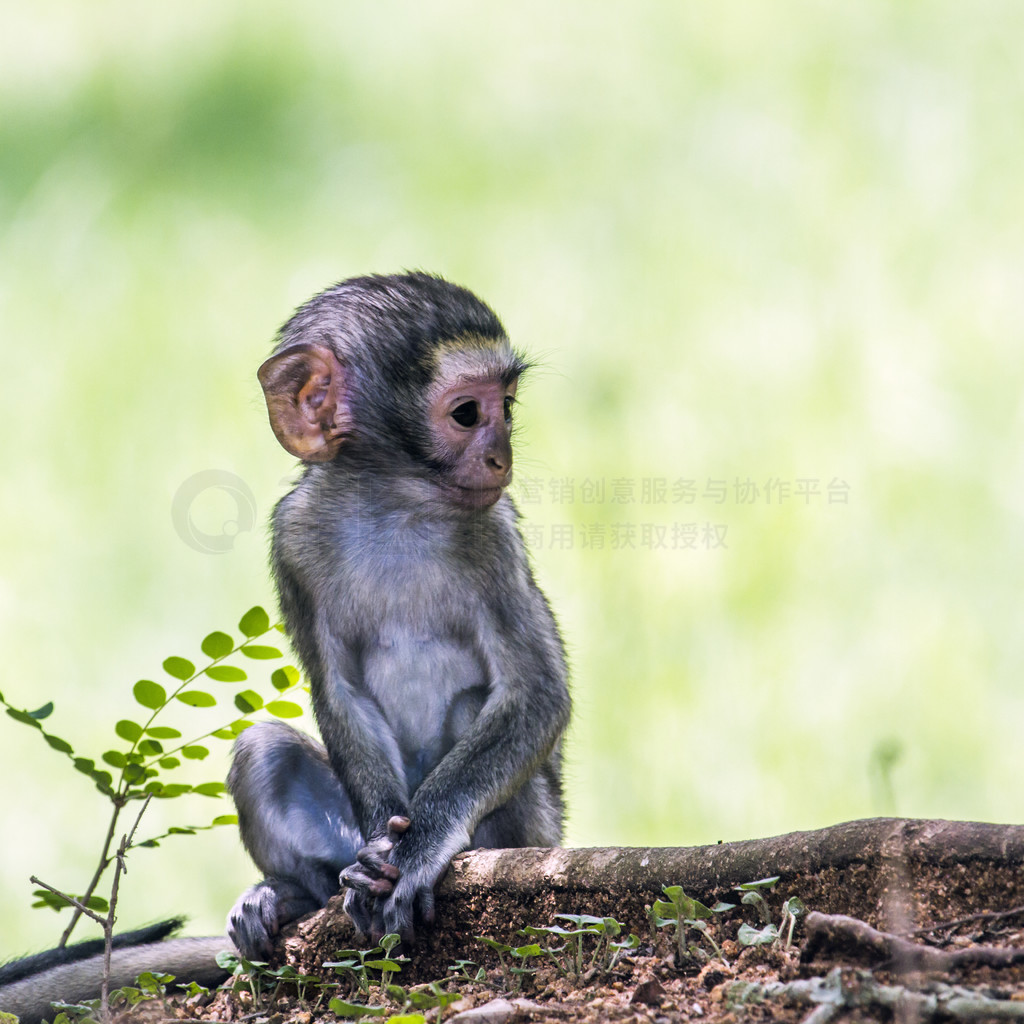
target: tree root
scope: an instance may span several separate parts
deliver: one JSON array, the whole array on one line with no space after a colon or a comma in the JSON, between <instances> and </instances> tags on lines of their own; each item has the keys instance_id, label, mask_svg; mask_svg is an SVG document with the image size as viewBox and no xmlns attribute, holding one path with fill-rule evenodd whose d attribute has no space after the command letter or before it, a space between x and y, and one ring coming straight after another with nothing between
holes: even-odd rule
<instances>
[{"instance_id":1,"label":"tree root","mask_svg":"<svg viewBox=\"0 0 1024 1024\"><path fill-rule=\"evenodd\" d=\"M1024 949L1013 949L985 946L976 946L954 950L943 950L917 943L896 935L879 931L862 921L845 915L829 915L812 911L805 919L806 942L801 959L806 964L823 952L875 964L891 961L900 971L936 971L947 972L961 968L986 967L999 968L1024 963Z\"/></svg>"},{"instance_id":2,"label":"tree root","mask_svg":"<svg viewBox=\"0 0 1024 1024\"><path fill-rule=\"evenodd\" d=\"M886 985L876 982L869 973L834 968L825 978L770 983L732 982L726 987L725 1000L731 1007L774 1000L815 1008L805 1019L804 1024L825 1024L845 1010L880 1008L891 1012L897 1020L954 1019L964 1021L1024 1021L1024 1002L991 998L974 989L935 983L928 991L916 991L901 985Z\"/></svg>"}]
</instances>

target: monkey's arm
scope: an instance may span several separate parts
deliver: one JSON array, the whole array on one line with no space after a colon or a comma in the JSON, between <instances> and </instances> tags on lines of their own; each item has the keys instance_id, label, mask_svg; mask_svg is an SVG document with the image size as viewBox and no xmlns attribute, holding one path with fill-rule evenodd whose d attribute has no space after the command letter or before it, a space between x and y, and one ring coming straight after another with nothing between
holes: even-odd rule
<instances>
[{"instance_id":1,"label":"monkey's arm","mask_svg":"<svg viewBox=\"0 0 1024 1024\"><path fill-rule=\"evenodd\" d=\"M469 847L474 829L484 816L510 799L549 756L569 721L570 707L564 656L545 602L536 591L540 606L519 620L525 631L504 638L503 649L488 653L493 682L492 692L470 730L453 747L417 789L411 801L411 827L397 840L390 859L401 872L393 892L383 903L384 930L411 938L416 915L429 924L433 917L433 889L454 854ZM518 666L518 673L510 677L500 666ZM539 630L529 629L531 618Z\"/></svg>"}]
</instances>

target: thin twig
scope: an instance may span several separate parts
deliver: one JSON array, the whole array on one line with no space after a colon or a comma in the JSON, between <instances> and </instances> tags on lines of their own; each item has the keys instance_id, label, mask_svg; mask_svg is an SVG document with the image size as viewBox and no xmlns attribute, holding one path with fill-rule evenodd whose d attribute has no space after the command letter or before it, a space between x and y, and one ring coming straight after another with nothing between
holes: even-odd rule
<instances>
[{"instance_id":1,"label":"thin twig","mask_svg":"<svg viewBox=\"0 0 1024 1024\"><path fill-rule=\"evenodd\" d=\"M152 792L147 797L137 815L129 834L121 838L117 853L107 918L104 922L104 963L101 987L101 1013L104 1024L109 1024L112 1018L109 1003L109 989L113 934L113 927L116 921L116 909L121 875L127 871L125 856L131 844L142 817L148 807L152 797Z\"/></svg>"},{"instance_id":2,"label":"thin twig","mask_svg":"<svg viewBox=\"0 0 1024 1024\"><path fill-rule=\"evenodd\" d=\"M105 923L105 918L101 916L89 908L77 899L52 886L33 875L30 878L30 882L40 886L57 895L77 910L78 916L85 915L102 925Z\"/></svg>"},{"instance_id":3,"label":"thin twig","mask_svg":"<svg viewBox=\"0 0 1024 1024\"><path fill-rule=\"evenodd\" d=\"M109 852L118 820L123 805L115 801L113 810L96 871L83 896L83 900L87 901L92 896L110 861ZM89 912L82 906L75 901L76 909L58 944L58 948L64 948L83 912Z\"/></svg>"}]
</instances>

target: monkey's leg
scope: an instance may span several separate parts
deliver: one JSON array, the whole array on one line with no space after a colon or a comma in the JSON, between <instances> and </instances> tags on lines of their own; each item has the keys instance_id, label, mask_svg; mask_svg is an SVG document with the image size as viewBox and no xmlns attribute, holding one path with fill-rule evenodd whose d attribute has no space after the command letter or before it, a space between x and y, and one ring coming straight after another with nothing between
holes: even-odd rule
<instances>
[{"instance_id":1,"label":"monkey's leg","mask_svg":"<svg viewBox=\"0 0 1024 1024\"><path fill-rule=\"evenodd\" d=\"M238 949L248 958L266 959L272 951L274 938L281 926L321 907L339 891L339 871L354 862L363 843L347 793L329 764L322 745L281 722L266 722L251 727L238 736L227 784L236 804L243 843L265 878L242 894L228 916L228 933Z\"/></svg>"}]
</instances>

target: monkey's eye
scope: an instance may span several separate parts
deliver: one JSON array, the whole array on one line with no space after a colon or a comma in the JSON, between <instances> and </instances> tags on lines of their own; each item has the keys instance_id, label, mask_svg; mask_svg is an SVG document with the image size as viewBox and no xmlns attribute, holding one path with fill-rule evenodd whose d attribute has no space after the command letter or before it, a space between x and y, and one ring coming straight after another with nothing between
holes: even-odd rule
<instances>
[{"instance_id":1,"label":"monkey's eye","mask_svg":"<svg viewBox=\"0 0 1024 1024\"><path fill-rule=\"evenodd\" d=\"M505 421L510 422L512 418L512 410L515 400L513 396L509 395L510 396L505 396L503 404L503 412Z\"/></svg>"},{"instance_id":2,"label":"monkey's eye","mask_svg":"<svg viewBox=\"0 0 1024 1024\"><path fill-rule=\"evenodd\" d=\"M479 416L479 411L477 403L471 400L463 403L456 407L450 414L457 424L463 427L472 427L478 422Z\"/></svg>"}]
</instances>

